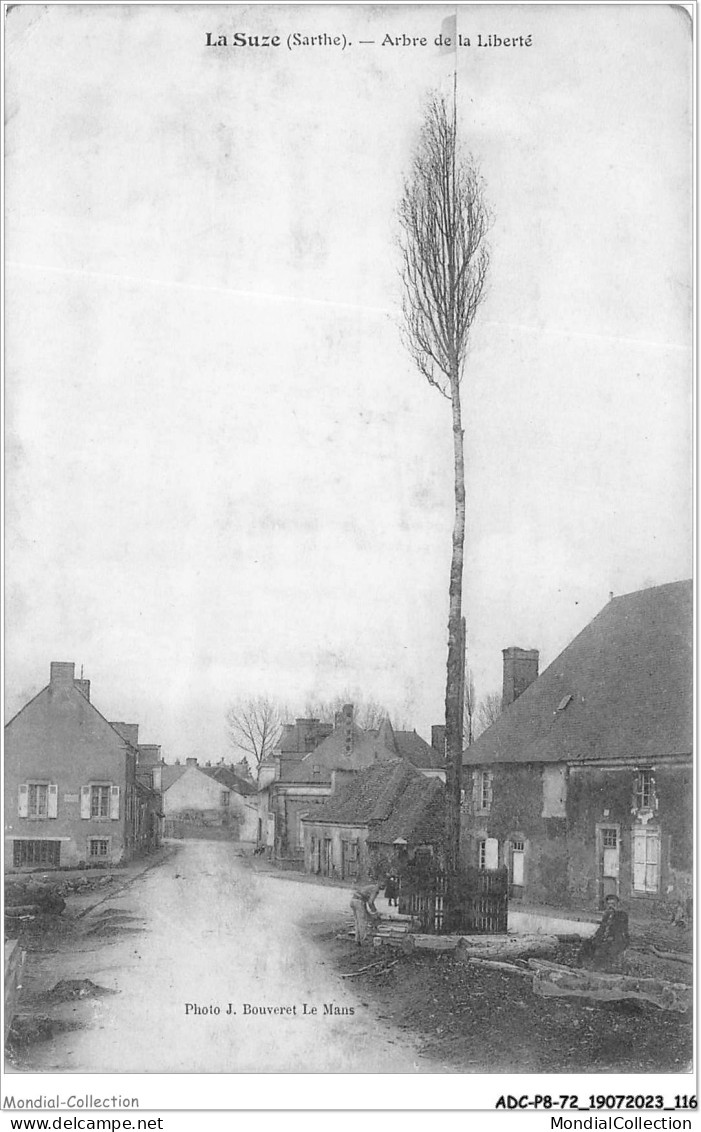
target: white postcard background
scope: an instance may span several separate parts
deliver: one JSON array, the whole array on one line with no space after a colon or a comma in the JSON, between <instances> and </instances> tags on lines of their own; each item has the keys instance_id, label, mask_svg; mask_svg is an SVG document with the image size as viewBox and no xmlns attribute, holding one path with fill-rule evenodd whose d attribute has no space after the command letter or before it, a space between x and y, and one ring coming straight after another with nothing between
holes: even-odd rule
<instances>
[{"instance_id":1,"label":"white postcard background","mask_svg":"<svg viewBox=\"0 0 701 1132\"><path fill-rule=\"evenodd\" d=\"M402 345L396 210L430 89L451 93L454 57L435 46L444 19L456 10L435 5L28 5L6 10L6 718L43 685L50 658L82 661L106 717L139 719L143 741L161 742L168 762L198 751L229 757L222 716L235 694L271 692L293 705L358 687L425 734L442 716L452 500L449 406L419 377ZM460 133L481 168L493 217L488 294L476 320L464 383L468 505L464 603L478 693L499 686L501 647L537 644L543 668L615 593L690 576L691 568L691 14L681 6L520 4L458 7L457 97ZM380 1079L295 1077L218 1079L119 1077L118 1092L143 1096L142 1107L397 1107L399 1090ZM446 1077L437 1093L421 1075L401 1080L405 1107L490 1108L504 1079ZM280 47L232 47L236 32L280 37ZM294 46L292 34L341 37L342 45ZM50 1092L55 1083L13 1077L13 1090ZM491 36L528 39L522 46L477 46Z\"/></svg>"}]
</instances>

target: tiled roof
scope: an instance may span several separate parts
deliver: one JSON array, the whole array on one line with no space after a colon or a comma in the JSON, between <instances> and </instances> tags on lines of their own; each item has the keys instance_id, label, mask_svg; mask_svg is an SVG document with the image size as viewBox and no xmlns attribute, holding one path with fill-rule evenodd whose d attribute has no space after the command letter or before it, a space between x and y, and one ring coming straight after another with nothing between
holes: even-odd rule
<instances>
[{"instance_id":1,"label":"tiled roof","mask_svg":"<svg viewBox=\"0 0 701 1132\"><path fill-rule=\"evenodd\" d=\"M173 765L163 764L161 768L161 785L162 791L165 791L185 773L188 767L184 765Z\"/></svg>"},{"instance_id":2,"label":"tiled roof","mask_svg":"<svg viewBox=\"0 0 701 1132\"><path fill-rule=\"evenodd\" d=\"M222 766L214 767L198 767L203 773L216 780L230 790L242 795L253 795L257 793L257 789L255 785L238 776L230 767Z\"/></svg>"},{"instance_id":3,"label":"tiled roof","mask_svg":"<svg viewBox=\"0 0 701 1132\"><path fill-rule=\"evenodd\" d=\"M386 718L379 729L363 731L353 724L353 747L349 753L346 749L344 728L338 728L314 750L308 753L300 762L281 766L281 781L301 783L301 782L330 783L333 769L358 770L402 757L420 769L444 768L445 764L440 754L431 747L415 731L394 731Z\"/></svg>"},{"instance_id":4,"label":"tiled roof","mask_svg":"<svg viewBox=\"0 0 701 1132\"><path fill-rule=\"evenodd\" d=\"M395 731L395 737L399 754L410 761L416 767L422 769L445 769L445 760L443 756L426 742L414 729L413 731Z\"/></svg>"},{"instance_id":5,"label":"tiled roof","mask_svg":"<svg viewBox=\"0 0 701 1132\"><path fill-rule=\"evenodd\" d=\"M308 820L321 823L368 825L370 842L393 843L399 836L413 843L441 841L444 816L444 788L437 779L428 779L403 758L389 763L379 764L357 772L349 781L342 784L337 793L322 806L315 808Z\"/></svg>"},{"instance_id":6,"label":"tiled roof","mask_svg":"<svg viewBox=\"0 0 701 1132\"><path fill-rule=\"evenodd\" d=\"M692 749L692 582L684 581L647 589L612 599L530 687L463 753L464 765L507 762L537 762L633 759L648 762L665 755L689 755Z\"/></svg>"}]
</instances>

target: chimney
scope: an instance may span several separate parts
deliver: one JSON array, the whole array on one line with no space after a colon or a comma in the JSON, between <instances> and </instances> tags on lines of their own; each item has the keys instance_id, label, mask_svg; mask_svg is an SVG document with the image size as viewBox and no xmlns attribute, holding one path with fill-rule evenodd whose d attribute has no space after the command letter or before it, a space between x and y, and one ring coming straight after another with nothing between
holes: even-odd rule
<instances>
[{"instance_id":1,"label":"chimney","mask_svg":"<svg viewBox=\"0 0 701 1132\"><path fill-rule=\"evenodd\" d=\"M186 760L186 766L190 767L198 765L198 759L195 757L187 757Z\"/></svg>"},{"instance_id":2,"label":"chimney","mask_svg":"<svg viewBox=\"0 0 701 1132\"><path fill-rule=\"evenodd\" d=\"M529 650L516 647L510 647L503 650L503 682L502 711L511 704L538 678L539 651L534 649Z\"/></svg>"},{"instance_id":3,"label":"chimney","mask_svg":"<svg viewBox=\"0 0 701 1132\"><path fill-rule=\"evenodd\" d=\"M342 711L343 717L344 739L345 752L348 756L352 753L354 744L353 741L353 704L345 704Z\"/></svg>"},{"instance_id":4,"label":"chimney","mask_svg":"<svg viewBox=\"0 0 701 1132\"><path fill-rule=\"evenodd\" d=\"M446 754L446 729L445 725L433 725L431 729L431 745L444 759Z\"/></svg>"},{"instance_id":5,"label":"chimney","mask_svg":"<svg viewBox=\"0 0 701 1132\"><path fill-rule=\"evenodd\" d=\"M90 702L90 681L82 678L78 679L73 680L76 687L85 697Z\"/></svg>"},{"instance_id":6,"label":"chimney","mask_svg":"<svg viewBox=\"0 0 701 1132\"><path fill-rule=\"evenodd\" d=\"M73 684L75 679L75 664L71 662L51 662L50 667L50 685L55 686Z\"/></svg>"},{"instance_id":7,"label":"chimney","mask_svg":"<svg viewBox=\"0 0 701 1132\"><path fill-rule=\"evenodd\" d=\"M160 763L161 757L161 749L160 745L150 744L139 744L138 748L137 765L141 768L149 768L155 766Z\"/></svg>"}]
</instances>

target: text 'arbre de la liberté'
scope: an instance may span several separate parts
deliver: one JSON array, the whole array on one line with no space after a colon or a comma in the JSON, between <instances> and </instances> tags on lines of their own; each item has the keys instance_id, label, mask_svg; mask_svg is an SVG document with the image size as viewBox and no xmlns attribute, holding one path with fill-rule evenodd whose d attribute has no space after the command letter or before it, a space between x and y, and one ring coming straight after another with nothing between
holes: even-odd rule
<instances>
[{"instance_id":1,"label":"text 'arbre de la libert\u00e9'","mask_svg":"<svg viewBox=\"0 0 701 1132\"><path fill-rule=\"evenodd\" d=\"M342 50L356 45L343 34L337 35L322 33L309 35L294 31L284 38L278 34L258 34L237 31L229 34L205 32L205 47L264 48L279 48L285 46L290 50L297 48L338 48ZM452 38L441 34L432 39L426 36L410 36L404 33L397 35L387 34L381 39L357 41L359 46L371 46L413 48L434 46L442 50L451 50L459 48L493 48L532 47L532 35L520 35L501 36L495 33L484 34L480 33L470 36L459 33Z\"/></svg>"}]
</instances>

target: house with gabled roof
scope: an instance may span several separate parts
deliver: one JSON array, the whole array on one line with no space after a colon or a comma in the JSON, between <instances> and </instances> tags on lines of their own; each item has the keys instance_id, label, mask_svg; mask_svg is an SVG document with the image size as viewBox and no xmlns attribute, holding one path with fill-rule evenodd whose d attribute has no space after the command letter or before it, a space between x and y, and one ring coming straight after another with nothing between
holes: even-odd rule
<instances>
[{"instance_id":1,"label":"house with gabled roof","mask_svg":"<svg viewBox=\"0 0 701 1132\"><path fill-rule=\"evenodd\" d=\"M161 748L138 743L138 724L110 723L91 702L89 680L75 678L75 664L66 662L51 662L49 683L6 724L4 746L5 861L7 868L51 868L88 863L114 864L159 845L160 794L140 773L140 764Z\"/></svg>"},{"instance_id":2,"label":"house with gabled roof","mask_svg":"<svg viewBox=\"0 0 701 1132\"><path fill-rule=\"evenodd\" d=\"M444 786L440 780L427 778L405 758L380 761L364 769L351 772L334 771L331 797L301 818L305 871L346 880L360 880L370 877L382 878L419 848L437 854L442 844L445 812Z\"/></svg>"},{"instance_id":3,"label":"house with gabled roof","mask_svg":"<svg viewBox=\"0 0 701 1132\"><path fill-rule=\"evenodd\" d=\"M241 778L228 766L201 766L196 757L188 757L184 764L162 765L160 775L166 836L199 837L214 836L215 832L232 840L256 842L259 830L259 818L256 787Z\"/></svg>"},{"instance_id":4,"label":"house with gabled roof","mask_svg":"<svg viewBox=\"0 0 701 1132\"><path fill-rule=\"evenodd\" d=\"M300 818L330 797L334 774L357 772L377 764L403 760L426 777L442 778L445 773L444 753L435 750L414 731L394 730L389 719L385 718L378 729L364 730L355 723L353 704L347 704L337 713L332 731L306 753L295 758L281 759L276 778L261 791L261 821L266 826L268 815L273 831L273 849L275 857L301 860L303 855L303 833Z\"/></svg>"},{"instance_id":5,"label":"house with gabled roof","mask_svg":"<svg viewBox=\"0 0 701 1132\"><path fill-rule=\"evenodd\" d=\"M691 896L693 845L692 679L692 582L686 580L614 597L540 676L536 650L504 649L504 702L502 714L463 754L463 855L466 863L485 868L505 865L510 872L511 896L545 904L595 909L610 893L646 912L671 910Z\"/></svg>"}]
</instances>

